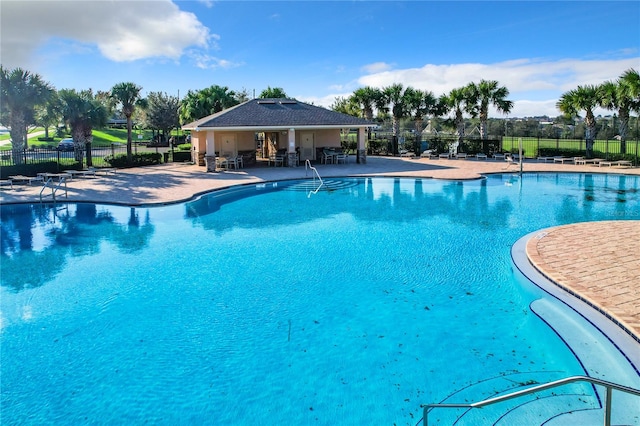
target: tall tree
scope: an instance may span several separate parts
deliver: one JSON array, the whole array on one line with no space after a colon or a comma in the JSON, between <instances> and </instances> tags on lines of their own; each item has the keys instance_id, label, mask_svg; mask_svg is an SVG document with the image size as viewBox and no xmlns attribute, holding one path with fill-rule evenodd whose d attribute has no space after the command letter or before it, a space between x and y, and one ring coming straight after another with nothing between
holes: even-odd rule
<instances>
[{"instance_id":1,"label":"tall tree","mask_svg":"<svg viewBox=\"0 0 640 426\"><path fill-rule=\"evenodd\" d=\"M382 97L382 93L379 89L367 86L355 90L351 96L351 100L361 109L362 114L361 116L367 120L372 121L373 119L373 112L378 100Z\"/></svg>"},{"instance_id":2,"label":"tall tree","mask_svg":"<svg viewBox=\"0 0 640 426\"><path fill-rule=\"evenodd\" d=\"M216 85L212 86L198 91L188 91L185 97L181 100L179 113L181 123L185 124L218 112L238 104L239 102L234 91L230 91L228 87L223 87Z\"/></svg>"},{"instance_id":3,"label":"tall tree","mask_svg":"<svg viewBox=\"0 0 640 426\"><path fill-rule=\"evenodd\" d=\"M424 118L430 115L435 115L437 112L438 101L432 91L424 91L408 87L405 92L405 95L409 114L413 116L414 120L414 127L416 138L420 138L421 136Z\"/></svg>"},{"instance_id":4,"label":"tall tree","mask_svg":"<svg viewBox=\"0 0 640 426\"><path fill-rule=\"evenodd\" d=\"M286 93L283 88L277 87L272 88L269 86L264 90L260 93L259 98L288 98L287 94Z\"/></svg>"},{"instance_id":5,"label":"tall tree","mask_svg":"<svg viewBox=\"0 0 640 426\"><path fill-rule=\"evenodd\" d=\"M53 88L37 74L33 74L21 68L9 70L0 65L0 116L0 123L9 128L12 142L12 148L16 162L21 161L19 153L27 147L27 126L35 123L35 110L36 106L44 104L53 92Z\"/></svg>"},{"instance_id":6,"label":"tall tree","mask_svg":"<svg viewBox=\"0 0 640 426\"><path fill-rule=\"evenodd\" d=\"M383 88L381 98L384 105L384 109L391 112L392 118L393 142L393 153L395 156L398 152L398 141L400 121L408 116L407 99L405 96L405 90L402 84L398 83Z\"/></svg>"},{"instance_id":7,"label":"tall tree","mask_svg":"<svg viewBox=\"0 0 640 426\"><path fill-rule=\"evenodd\" d=\"M59 124L62 117L62 106L57 92L53 91L47 100L45 104L36 106L36 123L44 127L45 134L45 138L49 140L49 128L53 125Z\"/></svg>"},{"instance_id":8,"label":"tall tree","mask_svg":"<svg viewBox=\"0 0 640 426\"><path fill-rule=\"evenodd\" d=\"M121 110L127 121L127 161L129 165L132 161L132 125L133 127L132 117L135 111L136 106L145 104L140 95L142 88L134 83L130 82L121 82L112 87L110 95L114 102L121 107Z\"/></svg>"},{"instance_id":9,"label":"tall tree","mask_svg":"<svg viewBox=\"0 0 640 426\"><path fill-rule=\"evenodd\" d=\"M336 97L333 104L331 104L328 108L334 111L358 117L360 116L360 111L357 104L354 103L351 97L347 98L341 97Z\"/></svg>"},{"instance_id":10,"label":"tall tree","mask_svg":"<svg viewBox=\"0 0 640 426\"><path fill-rule=\"evenodd\" d=\"M445 122L455 128L457 139L457 144L454 148L456 149L463 141L465 135L464 114L467 113L474 117L477 113L475 102L476 99L472 87L468 85L464 87L452 89L449 93L440 97L439 102L444 113L453 113L453 118L449 119Z\"/></svg>"},{"instance_id":11,"label":"tall tree","mask_svg":"<svg viewBox=\"0 0 640 426\"><path fill-rule=\"evenodd\" d=\"M585 133L586 157L592 157L593 153L593 147L596 130L596 121L592 110L599 105L599 99L598 88L593 85L586 85L584 86L578 86L576 89L570 90L562 94L559 100L556 104L557 107L562 113L571 118L579 116L579 111L585 111Z\"/></svg>"},{"instance_id":12,"label":"tall tree","mask_svg":"<svg viewBox=\"0 0 640 426\"><path fill-rule=\"evenodd\" d=\"M608 81L598 87L598 91L599 103L601 107L618 112L618 131L620 139L620 151L622 154L626 153L626 142L629 126L630 111L640 112L640 77L637 70L633 69L629 69L618 78L616 82Z\"/></svg>"},{"instance_id":13,"label":"tall tree","mask_svg":"<svg viewBox=\"0 0 640 426\"><path fill-rule=\"evenodd\" d=\"M513 107L513 102L507 99L509 95L509 90L503 86L499 86L498 81L493 80L489 81L485 80L481 80L479 84L471 83L469 89L475 98L477 111L480 122L480 136L482 140L486 140L488 135L487 131L488 112L490 104L494 106L498 112L508 114Z\"/></svg>"},{"instance_id":14,"label":"tall tree","mask_svg":"<svg viewBox=\"0 0 640 426\"><path fill-rule=\"evenodd\" d=\"M166 136L174 128L179 127L179 99L175 96L171 96L162 92L150 92L147 97L147 107L145 111L145 120L147 127L157 130Z\"/></svg>"},{"instance_id":15,"label":"tall tree","mask_svg":"<svg viewBox=\"0 0 640 426\"><path fill-rule=\"evenodd\" d=\"M64 89L57 92L60 100L62 116L71 129L74 146L75 159L80 163L80 167L83 167L85 147L87 152L87 165L92 166L91 151L91 145L93 137L92 132L93 128L105 125L107 114L107 108L100 100L96 98L91 90L85 90L78 92L73 89Z\"/></svg>"}]
</instances>

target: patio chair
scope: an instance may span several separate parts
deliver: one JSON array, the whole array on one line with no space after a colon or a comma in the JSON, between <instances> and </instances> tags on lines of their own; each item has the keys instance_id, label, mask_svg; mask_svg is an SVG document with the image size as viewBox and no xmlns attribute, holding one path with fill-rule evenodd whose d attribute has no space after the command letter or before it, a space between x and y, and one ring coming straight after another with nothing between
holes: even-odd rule
<instances>
[{"instance_id":1,"label":"patio chair","mask_svg":"<svg viewBox=\"0 0 640 426\"><path fill-rule=\"evenodd\" d=\"M344 164L346 164L348 158L348 154L346 154L342 152L335 154L334 158L335 162L335 164L339 164L341 162Z\"/></svg>"},{"instance_id":2,"label":"patio chair","mask_svg":"<svg viewBox=\"0 0 640 426\"><path fill-rule=\"evenodd\" d=\"M221 168L228 169L229 167L229 163L227 158L225 157L216 157L216 168L218 168L223 169Z\"/></svg>"},{"instance_id":3,"label":"patio chair","mask_svg":"<svg viewBox=\"0 0 640 426\"><path fill-rule=\"evenodd\" d=\"M335 152L325 149L323 150L322 159L322 163L327 164L332 163L334 162Z\"/></svg>"}]
</instances>

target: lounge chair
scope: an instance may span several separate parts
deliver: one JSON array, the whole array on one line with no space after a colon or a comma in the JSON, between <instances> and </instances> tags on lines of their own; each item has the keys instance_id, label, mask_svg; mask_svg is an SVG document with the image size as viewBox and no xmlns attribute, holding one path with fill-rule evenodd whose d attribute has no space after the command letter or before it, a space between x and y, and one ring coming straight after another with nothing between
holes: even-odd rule
<instances>
[{"instance_id":1,"label":"lounge chair","mask_svg":"<svg viewBox=\"0 0 640 426\"><path fill-rule=\"evenodd\" d=\"M449 159L450 157L450 153L440 153L438 156L438 158L443 159Z\"/></svg>"},{"instance_id":2,"label":"lounge chair","mask_svg":"<svg viewBox=\"0 0 640 426\"><path fill-rule=\"evenodd\" d=\"M552 162L554 161L554 157L543 156L539 156L538 158L537 156L537 161L541 161L546 163L547 161Z\"/></svg>"},{"instance_id":3,"label":"lounge chair","mask_svg":"<svg viewBox=\"0 0 640 426\"><path fill-rule=\"evenodd\" d=\"M71 175L71 178L75 178L77 176L85 177L87 176L91 176L95 177L96 175L96 171L94 170L66 170L65 172Z\"/></svg>"},{"instance_id":4,"label":"lounge chair","mask_svg":"<svg viewBox=\"0 0 640 426\"><path fill-rule=\"evenodd\" d=\"M9 176L9 180L10 178L12 182L28 182L31 186L34 182L38 182L43 183L44 181L44 177L40 174L39 173L36 177L31 176L17 175Z\"/></svg>"},{"instance_id":5,"label":"lounge chair","mask_svg":"<svg viewBox=\"0 0 640 426\"><path fill-rule=\"evenodd\" d=\"M494 153L492 157L493 157L493 159L497 161L498 160L505 160L505 154L499 153Z\"/></svg>"},{"instance_id":6,"label":"lounge chair","mask_svg":"<svg viewBox=\"0 0 640 426\"><path fill-rule=\"evenodd\" d=\"M112 167L104 167L98 168L94 167L90 167L86 170L93 172L97 175L98 173L102 173L103 175L114 174L115 174L117 169Z\"/></svg>"},{"instance_id":7,"label":"lounge chair","mask_svg":"<svg viewBox=\"0 0 640 426\"><path fill-rule=\"evenodd\" d=\"M506 167L503 168L503 170L507 170L511 165L518 165L518 161L512 156L513 155L507 154L504 159L505 160L507 164Z\"/></svg>"},{"instance_id":8,"label":"lounge chair","mask_svg":"<svg viewBox=\"0 0 640 426\"><path fill-rule=\"evenodd\" d=\"M567 157L559 156L555 156L554 159L554 163L559 163L564 164L565 161L569 162L569 161L573 162L573 157Z\"/></svg>"},{"instance_id":9,"label":"lounge chair","mask_svg":"<svg viewBox=\"0 0 640 426\"><path fill-rule=\"evenodd\" d=\"M456 155L455 153L455 158L458 159L467 159L467 154L465 153L457 153Z\"/></svg>"},{"instance_id":10,"label":"lounge chair","mask_svg":"<svg viewBox=\"0 0 640 426\"><path fill-rule=\"evenodd\" d=\"M12 188L13 190L13 183L11 179L4 179L0 180L0 187L3 186L9 186L11 190Z\"/></svg>"}]
</instances>

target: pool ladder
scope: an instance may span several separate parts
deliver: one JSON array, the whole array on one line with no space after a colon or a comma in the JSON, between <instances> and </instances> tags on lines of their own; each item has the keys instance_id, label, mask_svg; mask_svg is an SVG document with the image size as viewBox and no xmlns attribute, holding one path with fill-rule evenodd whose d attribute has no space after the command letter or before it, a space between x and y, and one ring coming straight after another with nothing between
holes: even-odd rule
<instances>
[{"instance_id":1,"label":"pool ladder","mask_svg":"<svg viewBox=\"0 0 640 426\"><path fill-rule=\"evenodd\" d=\"M469 410L473 408L480 408L501 402L553 388L576 382L586 382L595 385L599 385L604 387L606 391L604 406L604 415L603 426L611 426L612 393L614 389L618 391L640 397L640 390L599 379L585 376L574 376L562 379L515 392L473 403L440 403L423 405L423 425L428 426L428 412L436 408L465 408Z\"/></svg>"},{"instance_id":2,"label":"pool ladder","mask_svg":"<svg viewBox=\"0 0 640 426\"><path fill-rule=\"evenodd\" d=\"M64 192L65 197L67 197L67 185L65 177L61 177L57 184L54 184L52 178L48 178L48 180L44 183L42 188L40 192L40 202L42 203L44 197L51 196L55 203L56 197L56 192L59 190L65 191ZM43 194L46 188L51 188L51 194ZM64 184L64 187L61 185Z\"/></svg>"},{"instance_id":3,"label":"pool ladder","mask_svg":"<svg viewBox=\"0 0 640 426\"><path fill-rule=\"evenodd\" d=\"M305 162L305 174L308 169L312 170L313 174L313 187L316 189L310 191L308 194L308 198L310 197L312 193L317 195L317 193L323 185L324 184L322 179L319 174L316 168L312 166L309 159L308 158ZM319 185L315 188L316 182L316 176L319 181Z\"/></svg>"}]
</instances>

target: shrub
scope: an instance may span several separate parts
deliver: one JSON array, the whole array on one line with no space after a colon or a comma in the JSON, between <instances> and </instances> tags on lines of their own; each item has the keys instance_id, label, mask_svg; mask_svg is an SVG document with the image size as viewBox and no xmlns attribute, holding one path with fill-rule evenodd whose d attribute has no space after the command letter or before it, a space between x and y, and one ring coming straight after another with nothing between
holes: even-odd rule
<instances>
[{"instance_id":1,"label":"shrub","mask_svg":"<svg viewBox=\"0 0 640 426\"><path fill-rule=\"evenodd\" d=\"M191 149L191 144L189 143L184 143L186 144L181 144L177 145L177 149L180 151L190 151Z\"/></svg>"},{"instance_id":2,"label":"shrub","mask_svg":"<svg viewBox=\"0 0 640 426\"><path fill-rule=\"evenodd\" d=\"M162 160L162 153L153 153L148 152L144 153L132 154L132 162L129 164L127 161L127 154L120 154L113 156L106 156L104 160L113 167L119 168L151 165L160 164Z\"/></svg>"}]
</instances>

